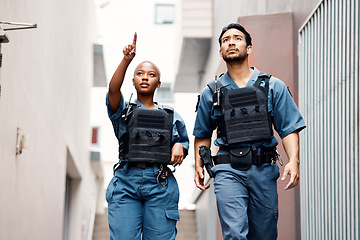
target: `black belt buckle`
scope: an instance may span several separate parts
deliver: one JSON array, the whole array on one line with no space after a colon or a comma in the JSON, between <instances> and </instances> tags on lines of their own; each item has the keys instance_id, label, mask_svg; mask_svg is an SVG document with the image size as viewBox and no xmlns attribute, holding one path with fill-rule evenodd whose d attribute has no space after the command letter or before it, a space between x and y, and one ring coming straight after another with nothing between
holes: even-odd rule
<instances>
[{"instance_id":1,"label":"black belt buckle","mask_svg":"<svg viewBox=\"0 0 360 240\"><path fill-rule=\"evenodd\" d=\"M135 165L137 168L144 169L148 166L147 165L146 163L136 163Z\"/></svg>"}]
</instances>

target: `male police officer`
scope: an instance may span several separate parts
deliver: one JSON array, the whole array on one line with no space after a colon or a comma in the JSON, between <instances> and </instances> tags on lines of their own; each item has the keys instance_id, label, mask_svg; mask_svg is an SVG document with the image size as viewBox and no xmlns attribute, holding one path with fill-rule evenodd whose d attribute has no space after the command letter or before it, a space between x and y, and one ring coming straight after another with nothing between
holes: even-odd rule
<instances>
[{"instance_id":1,"label":"male police officer","mask_svg":"<svg viewBox=\"0 0 360 240\"><path fill-rule=\"evenodd\" d=\"M276 150L277 141L273 134L272 125L282 139L283 145L289 158L289 162L285 167L282 180L289 174L291 179L285 188L290 189L297 185L299 178L299 131L306 127L302 117L285 84L278 79L265 73L260 73L256 68L248 66L248 55L252 52L251 36L240 24L231 24L223 28L219 38L220 54L226 63L228 71L220 78L203 89L198 105L197 115L193 133L195 137L195 182L197 187L202 190L209 188L209 184L204 186L204 170L199 151L200 146L210 147L213 129L217 129L217 138L213 143L220 148L217 155L213 157L215 166L211 170L215 176L214 183L218 211L224 240L231 239L277 239L278 198L276 182L280 173L275 161L279 157Z\"/></svg>"}]
</instances>

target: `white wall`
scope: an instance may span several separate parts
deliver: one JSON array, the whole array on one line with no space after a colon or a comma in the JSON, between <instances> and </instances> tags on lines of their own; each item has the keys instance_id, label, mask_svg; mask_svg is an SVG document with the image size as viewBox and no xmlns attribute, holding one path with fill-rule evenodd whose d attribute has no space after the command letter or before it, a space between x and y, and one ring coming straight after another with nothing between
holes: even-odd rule
<instances>
[{"instance_id":1,"label":"white wall","mask_svg":"<svg viewBox=\"0 0 360 240\"><path fill-rule=\"evenodd\" d=\"M89 125L90 93L93 72L92 59L96 27L94 6L92 0L59 0L55 1L39 0L28 1L24 0L1 0L0 15L2 21L37 23L39 28L27 30L7 31L9 43L2 44L3 64L0 70L1 97L0 98L0 184L1 188L0 201L0 239L62 239L67 151L69 152L80 178L72 196L70 222L70 239L87 239L92 200L95 195L95 177L90 168L89 151L90 132ZM16 156L15 151L17 127L28 136L27 147L21 155Z\"/></svg>"}]
</instances>

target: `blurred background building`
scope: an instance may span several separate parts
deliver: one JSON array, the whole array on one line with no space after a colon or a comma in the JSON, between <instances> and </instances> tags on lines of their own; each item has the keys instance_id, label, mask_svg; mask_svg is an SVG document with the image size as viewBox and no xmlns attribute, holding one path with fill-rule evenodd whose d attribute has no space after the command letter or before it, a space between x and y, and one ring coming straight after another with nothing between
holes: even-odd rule
<instances>
[{"instance_id":1,"label":"blurred background building","mask_svg":"<svg viewBox=\"0 0 360 240\"><path fill-rule=\"evenodd\" d=\"M107 236L105 190L112 176L112 165L117 162L118 146L105 106L105 97L109 80L121 60L123 47L132 41L134 32L138 33L137 54L125 77L124 98L129 101L131 92L135 93L131 83L132 73L136 65L144 60L151 60L160 68L162 85L155 95L158 102L172 106L185 120L191 142L189 155L175 173L180 189L180 210L196 214L193 218L182 217L180 223L196 226L194 233L179 224L179 239L221 240L221 231L217 215L212 179L208 179L212 188L201 193L194 186L193 128L197 95L213 78L227 69L218 54L219 47L217 39L222 27L232 22L240 22L253 36L253 52L250 56L250 64L281 79L289 86L308 126L301 134L301 182L295 189L284 191L286 182L279 181L279 239L359 239L359 138L359 4L357 0L289 0L193 0L140 0L124 1L108 0L48 1L0 0L0 141L0 239L101 239ZM37 28L12 30L15 26L4 22L37 23ZM279 146L282 157L286 162L284 150Z\"/></svg>"}]
</instances>

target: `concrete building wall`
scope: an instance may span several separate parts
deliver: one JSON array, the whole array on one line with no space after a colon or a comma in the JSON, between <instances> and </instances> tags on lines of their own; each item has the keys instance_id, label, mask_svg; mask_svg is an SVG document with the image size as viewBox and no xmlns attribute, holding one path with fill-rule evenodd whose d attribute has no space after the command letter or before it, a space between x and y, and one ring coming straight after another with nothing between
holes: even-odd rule
<instances>
[{"instance_id":1,"label":"concrete building wall","mask_svg":"<svg viewBox=\"0 0 360 240\"><path fill-rule=\"evenodd\" d=\"M37 29L5 31L11 42L0 44L3 55L2 65L0 72L1 95L0 100L0 180L1 191L0 198L0 239L62 239L64 223L64 212L67 211L67 239L86 239L89 231L93 200L96 196L96 177L91 169L89 153L90 130L89 125L90 94L93 78L93 46L96 30L94 6L92 0L80 0L76 1L66 0L58 1L36 0L32 1L20 0L1 0L0 15L2 21L33 23L37 23ZM21 154L16 155L17 134L25 136L25 148ZM72 179L68 188L70 205L65 211L66 174ZM4 29L11 26L1 25Z\"/></svg>"},{"instance_id":2,"label":"concrete building wall","mask_svg":"<svg viewBox=\"0 0 360 240\"><path fill-rule=\"evenodd\" d=\"M182 19L181 23L182 27L182 34L185 38L188 37L207 38L211 36L212 30L212 10L213 12L212 4L212 0L182 0Z\"/></svg>"}]
</instances>

